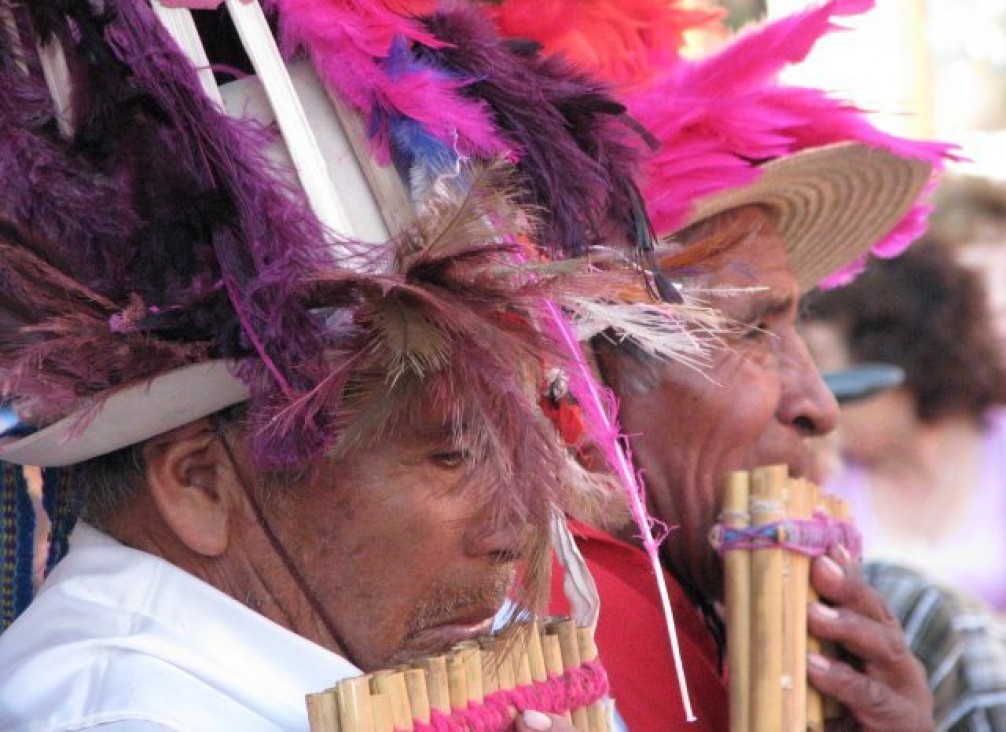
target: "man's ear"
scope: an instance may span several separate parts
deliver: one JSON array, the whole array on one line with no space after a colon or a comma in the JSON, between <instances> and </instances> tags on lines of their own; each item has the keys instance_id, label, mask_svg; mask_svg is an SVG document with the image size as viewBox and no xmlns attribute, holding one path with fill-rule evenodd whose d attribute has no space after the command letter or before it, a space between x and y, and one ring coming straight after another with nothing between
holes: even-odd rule
<instances>
[{"instance_id":1,"label":"man's ear","mask_svg":"<svg viewBox=\"0 0 1006 732\"><path fill-rule=\"evenodd\" d=\"M209 418L204 418L148 440L143 449L146 466L148 489L163 519L182 543L195 553L205 556L220 556L228 547L234 512L242 505L243 488L235 472L230 453L223 443L223 439Z\"/></svg>"},{"instance_id":2,"label":"man's ear","mask_svg":"<svg viewBox=\"0 0 1006 732\"><path fill-rule=\"evenodd\" d=\"M618 396L637 395L645 395L657 388L661 380L660 373L665 364L656 358L641 357L630 350L632 346L617 346L602 337L596 337L592 343L590 362L594 375L604 384L613 390Z\"/></svg>"}]
</instances>

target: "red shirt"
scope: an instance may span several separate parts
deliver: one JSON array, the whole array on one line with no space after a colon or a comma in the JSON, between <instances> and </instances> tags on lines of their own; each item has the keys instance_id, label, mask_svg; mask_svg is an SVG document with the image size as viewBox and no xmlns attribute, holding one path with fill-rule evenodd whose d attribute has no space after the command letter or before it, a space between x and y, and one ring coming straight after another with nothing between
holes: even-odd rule
<instances>
[{"instance_id":1,"label":"red shirt","mask_svg":"<svg viewBox=\"0 0 1006 732\"><path fill-rule=\"evenodd\" d=\"M616 706L631 732L726 732L728 728L728 696L725 676L717 671L717 653L715 642L697 610L670 574L663 571L674 614L680 650L696 723L687 723L675 673L672 653L657 589L645 551L581 523L569 521L570 528L595 580L601 600L601 611L596 638L601 660L608 674ZM550 609L555 614L568 614L569 608L562 590L562 571L553 571Z\"/></svg>"}]
</instances>

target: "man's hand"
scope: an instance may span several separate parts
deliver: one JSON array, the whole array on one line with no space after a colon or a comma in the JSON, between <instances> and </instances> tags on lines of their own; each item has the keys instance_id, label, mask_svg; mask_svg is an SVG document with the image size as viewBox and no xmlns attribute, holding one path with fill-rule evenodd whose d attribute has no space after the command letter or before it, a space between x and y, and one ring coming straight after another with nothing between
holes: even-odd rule
<instances>
[{"instance_id":1,"label":"man's hand","mask_svg":"<svg viewBox=\"0 0 1006 732\"><path fill-rule=\"evenodd\" d=\"M562 716L533 711L525 711L517 717L514 726L515 732L577 732L574 726Z\"/></svg>"},{"instance_id":2,"label":"man's hand","mask_svg":"<svg viewBox=\"0 0 1006 732\"><path fill-rule=\"evenodd\" d=\"M819 639L838 643L851 662L811 654L808 665L808 676L811 683L823 693L840 701L859 725L847 725L841 729L861 729L873 732L931 732L933 728L933 702L922 665L907 646L901 628L880 597L864 580L856 564L844 548L836 547L827 556L816 559L812 565L811 580L821 598L830 604L813 604L808 615L809 633Z\"/></svg>"}]
</instances>

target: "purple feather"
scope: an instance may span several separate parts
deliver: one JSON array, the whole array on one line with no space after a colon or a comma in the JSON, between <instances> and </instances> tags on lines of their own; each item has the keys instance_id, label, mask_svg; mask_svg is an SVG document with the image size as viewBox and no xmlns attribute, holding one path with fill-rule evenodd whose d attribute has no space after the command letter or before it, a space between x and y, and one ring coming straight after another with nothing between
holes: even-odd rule
<instances>
[{"instance_id":1,"label":"purple feather","mask_svg":"<svg viewBox=\"0 0 1006 732\"><path fill-rule=\"evenodd\" d=\"M145 4L123 0L107 3L101 14L86 3L32 3L37 25L61 40L71 74L75 134L72 142L59 138L41 79L10 69L0 71L0 121L13 133L0 139L2 218L33 234L32 254L54 271L72 274L79 284L118 307L84 322L69 303L62 314L35 312L27 324L50 337L43 352L24 342L21 364L40 358L40 380L33 382L13 364L20 399L45 401L44 385L49 376L69 384L76 378L78 399L136 379L179 362L165 354L178 350L184 363L198 353L215 357L260 356L248 368L257 401L268 402L277 389L290 395L311 387L324 371L323 327L300 302L299 279L307 271L333 264L326 232L308 208L302 194L278 174L263 155L268 138L260 128L228 118L203 95L192 67ZM124 356L117 360L83 358L90 344ZM150 359L128 344L149 343ZM287 440L285 444L313 444L301 425L302 440ZM276 457L279 463L304 457L300 453ZM262 378L262 364L270 366L271 380ZM73 336L66 328L71 322L81 329Z\"/></svg>"},{"instance_id":2,"label":"purple feather","mask_svg":"<svg viewBox=\"0 0 1006 732\"><path fill-rule=\"evenodd\" d=\"M580 255L593 245L613 239L620 243L633 240L632 178L639 156L639 137L624 117L624 108L612 99L603 85L578 72L560 57L547 57L521 51L497 35L491 22L475 8L458 8L439 12L427 20L427 27L445 45L436 49L416 47L420 57L433 58L435 65L471 81L459 89L459 94L484 101L491 108L495 124L514 147L522 177L519 200L540 209L545 224L544 243L550 250L567 255Z\"/></svg>"}]
</instances>

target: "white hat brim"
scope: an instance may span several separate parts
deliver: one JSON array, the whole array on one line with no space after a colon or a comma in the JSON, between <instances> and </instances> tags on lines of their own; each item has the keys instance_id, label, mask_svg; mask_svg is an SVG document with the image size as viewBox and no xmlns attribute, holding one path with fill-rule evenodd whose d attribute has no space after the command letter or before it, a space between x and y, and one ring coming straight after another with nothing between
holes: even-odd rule
<instances>
[{"instance_id":1,"label":"white hat brim","mask_svg":"<svg viewBox=\"0 0 1006 732\"><path fill-rule=\"evenodd\" d=\"M686 227L731 209L752 204L766 205L776 213L778 230L785 243L790 265L802 293L810 290L824 278L863 255L890 233L919 197L931 174L931 165L925 161L901 157L885 150L854 142L846 142L806 150L760 165L761 176L751 184L710 195L696 203Z\"/></svg>"},{"instance_id":2,"label":"white hat brim","mask_svg":"<svg viewBox=\"0 0 1006 732\"><path fill-rule=\"evenodd\" d=\"M215 360L184 366L107 395L71 415L27 436L0 440L0 459L15 464L57 467L81 462L145 440L246 400L250 394L247 385L234 374L235 362Z\"/></svg>"},{"instance_id":3,"label":"white hat brim","mask_svg":"<svg viewBox=\"0 0 1006 732\"><path fill-rule=\"evenodd\" d=\"M28 436L0 438L0 459L17 464L56 467L78 463L137 443L248 399L248 387L233 374L233 363L210 361L173 370L107 395L99 395L68 416ZM290 66L291 80L305 111L331 179L338 183L339 204L347 216L347 229L338 233L365 241L385 241L389 236L377 202L370 191L367 174L381 180L394 171L382 171L367 157L370 168L364 171L319 79L310 64L301 62ZM222 86L219 91L230 114L266 125L277 121L259 78L251 76ZM290 156L280 139L269 150L281 164L291 165Z\"/></svg>"}]
</instances>

